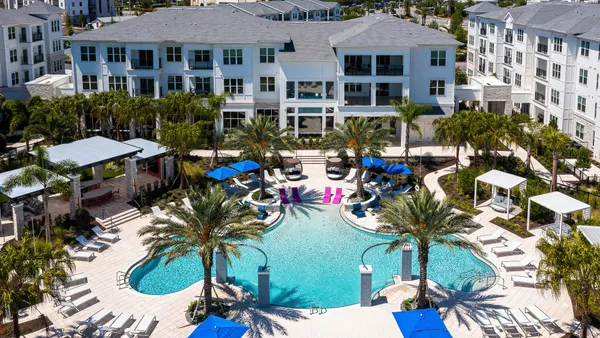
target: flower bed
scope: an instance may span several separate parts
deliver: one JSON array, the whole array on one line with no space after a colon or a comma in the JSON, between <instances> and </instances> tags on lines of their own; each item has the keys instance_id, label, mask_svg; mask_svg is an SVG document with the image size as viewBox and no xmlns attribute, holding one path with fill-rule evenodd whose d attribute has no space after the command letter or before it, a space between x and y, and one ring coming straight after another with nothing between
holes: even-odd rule
<instances>
[{"instance_id":1,"label":"flower bed","mask_svg":"<svg viewBox=\"0 0 600 338\"><path fill-rule=\"evenodd\" d=\"M490 221L492 223L504 229L513 233L522 238L534 237L534 235L527 230L527 226L526 221L522 216L517 216L510 221L499 217L497 217Z\"/></svg>"}]
</instances>

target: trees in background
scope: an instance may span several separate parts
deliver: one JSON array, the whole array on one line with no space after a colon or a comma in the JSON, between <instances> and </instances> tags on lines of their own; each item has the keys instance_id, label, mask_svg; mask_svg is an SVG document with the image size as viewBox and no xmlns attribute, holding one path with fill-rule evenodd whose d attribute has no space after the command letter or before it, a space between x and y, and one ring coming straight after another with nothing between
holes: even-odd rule
<instances>
[{"instance_id":1,"label":"trees in background","mask_svg":"<svg viewBox=\"0 0 600 338\"><path fill-rule=\"evenodd\" d=\"M9 100L4 103L4 105L11 114L11 119L9 127L10 134L18 130L25 128L29 123L31 116L38 107L42 105L43 99L39 96L35 95L25 102L20 100ZM25 139L26 145L26 151L29 152L30 148L29 143L29 139Z\"/></svg>"},{"instance_id":2,"label":"trees in background","mask_svg":"<svg viewBox=\"0 0 600 338\"><path fill-rule=\"evenodd\" d=\"M458 85L463 85L468 84L468 78L466 72L465 72L461 69L458 67L456 67L455 70L455 84Z\"/></svg>"},{"instance_id":3,"label":"trees in background","mask_svg":"<svg viewBox=\"0 0 600 338\"><path fill-rule=\"evenodd\" d=\"M552 127L546 127L542 135L544 145L552 150L552 157L553 159L552 166L551 191L557 191L557 186L558 164L560 159L560 155L566 150L571 141L568 135Z\"/></svg>"},{"instance_id":4,"label":"trees in background","mask_svg":"<svg viewBox=\"0 0 600 338\"><path fill-rule=\"evenodd\" d=\"M402 102L395 100L391 100L391 103L395 110L396 116L391 119L393 120L400 120L405 126L405 164L408 165L409 153L409 144L410 132L413 131L417 133L420 137L422 136L420 127L417 123L418 118L432 109L432 106L416 104L406 96L402 98Z\"/></svg>"},{"instance_id":5,"label":"trees in background","mask_svg":"<svg viewBox=\"0 0 600 338\"><path fill-rule=\"evenodd\" d=\"M460 146L467 143L469 140L469 120L468 111L457 113L450 116L439 118L433 121L433 126L435 130L434 135L434 139L445 147L456 147L456 166L455 171L458 175L460 160L459 156L460 150ZM457 174L456 179L458 183L458 176Z\"/></svg>"},{"instance_id":6,"label":"trees in background","mask_svg":"<svg viewBox=\"0 0 600 338\"><path fill-rule=\"evenodd\" d=\"M201 143L203 128L203 123L201 122L190 123L186 121L180 122L172 122L164 119L161 123L159 143L169 149L169 152L176 154L179 160L180 189L184 187L186 177L184 163L184 158L190 154L193 149L198 149Z\"/></svg>"},{"instance_id":7,"label":"trees in background","mask_svg":"<svg viewBox=\"0 0 600 338\"><path fill-rule=\"evenodd\" d=\"M574 166L575 169L580 169L581 173L580 178L580 180L583 180L583 177L584 171L591 168L591 163L590 152L584 147L582 147L578 149L577 154L577 158L575 163Z\"/></svg>"}]
</instances>

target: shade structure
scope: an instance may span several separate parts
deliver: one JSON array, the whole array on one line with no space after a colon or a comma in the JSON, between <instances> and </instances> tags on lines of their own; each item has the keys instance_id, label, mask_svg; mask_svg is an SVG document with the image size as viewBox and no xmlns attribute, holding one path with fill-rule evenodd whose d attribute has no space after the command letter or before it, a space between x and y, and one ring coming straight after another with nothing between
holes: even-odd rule
<instances>
[{"instance_id":1,"label":"shade structure","mask_svg":"<svg viewBox=\"0 0 600 338\"><path fill-rule=\"evenodd\" d=\"M413 174L411 170L406 166L402 164L387 164L382 167L382 168L387 174L394 175L409 175Z\"/></svg>"},{"instance_id":2,"label":"shade structure","mask_svg":"<svg viewBox=\"0 0 600 338\"><path fill-rule=\"evenodd\" d=\"M123 143L142 149L142 151L133 157L137 160L150 160L162 157L166 155L168 148L156 142L140 138L123 141Z\"/></svg>"},{"instance_id":3,"label":"shade structure","mask_svg":"<svg viewBox=\"0 0 600 338\"><path fill-rule=\"evenodd\" d=\"M30 186L18 186L13 189L10 193L6 191L4 186L6 181L11 177L20 175L28 167L24 167L0 173L0 193L4 194L10 198L16 200L24 198L41 194L45 188L40 184L34 184ZM71 180L57 175L50 171L46 170L48 173L49 177L55 177L60 180L69 181Z\"/></svg>"},{"instance_id":4,"label":"shade structure","mask_svg":"<svg viewBox=\"0 0 600 338\"><path fill-rule=\"evenodd\" d=\"M203 322L190 334L188 338L241 338L249 329L247 326L215 316L211 315Z\"/></svg>"},{"instance_id":5,"label":"shade structure","mask_svg":"<svg viewBox=\"0 0 600 338\"><path fill-rule=\"evenodd\" d=\"M577 228L582 235L587 239L590 244L595 245L600 245L600 227L596 226L582 225L578 226L577 227Z\"/></svg>"},{"instance_id":6,"label":"shade structure","mask_svg":"<svg viewBox=\"0 0 600 338\"><path fill-rule=\"evenodd\" d=\"M378 158L371 157L365 156L367 157L363 157L362 161L362 165L369 168L377 168L385 164L385 160Z\"/></svg>"},{"instance_id":7,"label":"shade structure","mask_svg":"<svg viewBox=\"0 0 600 338\"><path fill-rule=\"evenodd\" d=\"M416 310L392 313L404 338L450 338L452 337L435 309L431 309Z\"/></svg>"},{"instance_id":8,"label":"shade structure","mask_svg":"<svg viewBox=\"0 0 600 338\"><path fill-rule=\"evenodd\" d=\"M217 180L221 181L233 176L234 176L240 173L240 172L228 167L222 167L211 171L207 173L207 177L208 176Z\"/></svg>"},{"instance_id":9,"label":"shade structure","mask_svg":"<svg viewBox=\"0 0 600 338\"><path fill-rule=\"evenodd\" d=\"M231 164L229 167L233 168L240 172L246 172L256 170L260 168L259 164L253 161L249 160L244 160L246 161L243 161Z\"/></svg>"},{"instance_id":10,"label":"shade structure","mask_svg":"<svg viewBox=\"0 0 600 338\"><path fill-rule=\"evenodd\" d=\"M474 198L474 208L477 208L477 197L478 181L493 185L492 186L492 200L496 199L497 191L496 187L507 189L506 208L506 216L508 220L510 217L510 205L511 201L510 199L511 189L520 185L523 190L526 186L527 179L523 177L518 176L493 169L479 176L475 179Z\"/></svg>"},{"instance_id":11,"label":"shade structure","mask_svg":"<svg viewBox=\"0 0 600 338\"><path fill-rule=\"evenodd\" d=\"M584 219L589 219L591 216L591 206L574 198L557 191L531 197L528 200L527 225L527 230L529 230L530 224L531 201L555 212L555 228L558 228L559 235L563 235L563 223L562 221L563 215L579 211L583 211Z\"/></svg>"}]
</instances>

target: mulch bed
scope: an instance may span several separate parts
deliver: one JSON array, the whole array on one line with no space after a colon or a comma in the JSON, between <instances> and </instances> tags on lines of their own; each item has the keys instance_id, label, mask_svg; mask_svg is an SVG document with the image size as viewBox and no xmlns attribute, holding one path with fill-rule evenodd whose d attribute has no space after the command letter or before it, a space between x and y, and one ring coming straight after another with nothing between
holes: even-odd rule
<instances>
[{"instance_id":1,"label":"mulch bed","mask_svg":"<svg viewBox=\"0 0 600 338\"><path fill-rule=\"evenodd\" d=\"M522 216L516 216L510 220L506 220L502 218L498 217L494 218L490 222L508 231L509 231L522 238L527 238L535 236L527 230L526 220L524 221L519 218ZM535 224L531 221L530 230L533 226Z\"/></svg>"}]
</instances>

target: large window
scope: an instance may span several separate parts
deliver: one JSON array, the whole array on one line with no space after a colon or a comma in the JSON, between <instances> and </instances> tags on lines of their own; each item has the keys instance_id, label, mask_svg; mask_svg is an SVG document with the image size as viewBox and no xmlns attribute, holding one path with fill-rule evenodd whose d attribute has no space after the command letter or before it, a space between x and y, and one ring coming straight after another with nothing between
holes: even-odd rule
<instances>
[{"instance_id":1,"label":"large window","mask_svg":"<svg viewBox=\"0 0 600 338\"><path fill-rule=\"evenodd\" d=\"M274 122L277 122L278 120L279 114L279 110L277 109L258 109L256 110L257 116L262 116Z\"/></svg>"},{"instance_id":2,"label":"large window","mask_svg":"<svg viewBox=\"0 0 600 338\"><path fill-rule=\"evenodd\" d=\"M275 61L275 48L260 48L260 63L274 63Z\"/></svg>"},{"instance_id":3,"label":"large window","mask_svg":"<svg viewBox=\"0 0 600 338\"><path fill-rule=\"evenodd\" d=\"M11 63L16 62L18 61L18 57L17 50L15 49L9 51L10 59L10 61Z\"/></svg>"},{"instance_id":4,"label":"large window","mask_svg":"<svg viewBox=\"0 0 600 338\"><path fill-rule=\"evenodd\" d=\"M522 87L522 75L518 73L515 73L515 85L518 87Z\"/></svg>"},{"instance_id":5,"label":"large window","mask_svg":"<svg viewBox=\"0 0 600 338\"><path fill-rule=\"evenodd\" d=\"M575 125L575 136L580 139L583 139L584 137L584 125L578 122L576 122Z\"/></svg>"},{"instance_id":6,"label":"large window","mask_svg":"<svg viewBox=\"0 0 600 338\"><path fill-rule=\"evenodd\" d=\"M430 83L430 95L441 96L445 95L445 81L443 80L431 80Z\"/></svg>"},{"instance_id":7,"label":"large window","mask_svg":"<svg viewBox=\"0 0 600 338\"><path fill-rule=\"evenodd\" d=\"M63 44L62 40L54 40L53 43L53 52L57 52L61 50L62 50L62 44Z\"/></svg>"},{"instance_id":8,"label":"large window","mask_svg":"<svg viewBox=\"0 0 600 338\"><path fill-rule=\"evenodd\" d=\"M495 73L494 72L494 63L492 62L488 62L488 72L491 74Z\"/></svg>"},{"instance_id":9,"label":"large window","mask_svg":"<svg viewBox=\"0 0 600 338\"><path fill-rule=\"evenodd\" d=\"M15 39L16 37L16 28L14 27L8 27L7 31L8 33L8 39L11 40Z\"/></svg>"},{"instance_id":10,"label":"large window","mask_svg":"<svg viewBox=\"0 0 600 338\"><path fill-rule=\"evenodd\" d=\"M108 81L109 79L109 89L117 91L118 90L127 90L127 77L125 76L109 76Z\"/></svg>"},{"instance_id":11,"label":"large window","mask_svg":"<svg viewBox=\"0 0 600 338\"><path fill-rule=\"evenodd\" d=\"M51 23L51 31L54 32L59 32L61 28L61 24L60 20L53 20Z\"/></svg>"},{"instance_id":12,"label":"large window","mask_svg":"<svg viewBox=\"0 0 600 338\"><path fill-rule=\"evenodd\" d=\"M179 75L171 75L167 77L168 81L168 90L171 91L181 91L183 88L183 76Z\"/></svg>"},{"instance_id":13,"label":"large window","mask_svg":"<svg viewBox=\"0 0 600 338\"><path fill-rule=\"evenodd\" d=\"M362 92L362 83L346 83L345 82L344 87L345 92Z\"/></svg>"},{"instance_id":14,"label":"large window","mask_svg":"<svg viewBox=\"0 0 600 338\"><path fill-rule=\"evenodd\" d=\"M579 71L579 83L585 85L587 85L588 73L588 71L580 68Z\"/></svg>"},{"instance_id":15,"label":"large window","mask_svg":"<svg viewBox=\"0 0 600 338\"><path fill-rule=\"evenodd\" d=\"M505 68L504 67L503 74L503 82L507 84L511 84L511 73L509 69Z\"/></svg>"},{"instance_id":16,"label":"large window","mask_svg":"<svg viewBox=\"0 0 600 338\"><path fill-rule=\"evenodd\" d=\"M323 99L322 92L322 82L298 82L298 99Z\"/></svg>"},{"instance_id":17,"label":"large window","mask_svg":"<svg viewBox=\"0 0 600 338\"><path fill-rule=\"evenodd\" d=\"M518 64L522 64L523 60L523 53L519 51L517 51L516 54L516 63Z\"/></svg>"},{"instance_id":18,"label":"large window","mask_svg":"<svg viewBox=\"0 0 600 338\"><path fill-rule=\"evenodd\" d=\"M80 50L81 52L81 61L86 61L95 62L96 60L96 47L94 46L81 46Z\"/></svg>"},{"instance_id":19,"label":"large window","mask_svg":"<svg viewBox=\"0 0 600 338\"><path fill-rule=\"evenodd\" d=\"M468 42L470 45L474 45L474 36L470 35L468 37Z\"/></svg>"},{"instance_id":20,"label":"large window","mask_svg":"<svg viewBox=\"0 0 600 338\"><path fill-rule=\"evenodd\" d=\"M181 62L182 60L182 51L181 47L168 47L166 48L167 56L167 62Z\"/></svg>"},{"instance_id":21,"label":"large window","mask_svg":"<svg viewBox=\"0 0 600 338\"><path fill-rule=\"evenodd\" d=\"M224 65L242 65L243 63L243 56L242 49L224 49L223 52L223 61Z\"/></svg>"},{"instance_id":22,"label":"large window","mask_svg":"<svg viewBox=\"0 0 600 338\"><path fill-rule=\"evenodd\" d=\"M263 92L275 92L275 78L273 77L260 77L260 91Z\"/></svg>"},{"instance_id":23,"label":"large window","mask_svg":"<svg viewBox=\"0 0 600 338\"><path fill-rule=\"evenodd\" d=\"M522 42L524 41L524 31L521 29L517 29L516 31L517 41Z\"/></svg>"},{"instance_id":24,"label":"large window","mask_svg":"<svg viewBox=\"0 0 600 338\"><path fill-rule=\"evenodd\" d=\"M433 66L445 66L446 64L446 51L442 50L438 51L437 50L433 50L432 52L431 50L431 56L430 65Z\"/></svg>"},{"instance_id":25,"label":"large window","mask_svg":"<svg viewBox=\"0 0 600 338\"><path fill-rule=\"evenodd\" d=\"M63 69L63 61L61 60L54 60L53 63L53 71L54 73L58 73L62 71Z\"/></svg>"},{"instance_id":26,"label":"large window","mask_svg":"<svg viewBox=\"0 0 600 338\"><path fill-rule=\"evenodd\" d=\"M226 131L237 128L241 125L244 120L245 122L245 112L236 112L224 111L223 114L223 127L224 131Z\"/></svg>"},{"instance_id":27,"label":"large window","mask_svg":"<svg viewBox=\"0 0 600 338\"><path fill-rule=\"evenodd\" d=\"M124 47L107 47L107 62L126 62L126 48Z\"/></svg>"},{"instance_id":28,"label":"large window","mask_svg":"<svg viewBox=\"0 0 600 338\"><path fill-rule=\"evenodd\" d=\"M505 46L504 59L504 63L508 65L511 65L512 63L512 49L510 48L506 48Z\"/></svg>"},{"instance_id":29,"label":"large window","mask_svg":"<svg viewBox=\"0 0 600 338\"><path fill-rule=\"evenodd\" d=\"M335 90L334 87L334 82L326 82L326 99L334 99Z\"/></svg>"},{"instance_id":30,"label":"large window","mask_svg":"<svg viewBox=\"0 0 600 338\"><path fill-rule=\"evenodd\" d=\"M556 89L552 89L550 90L551 94L551 103L556 104L554 105L559 105L560 101L560 95L559 91L555 90Z\"/></svg>"},{"instance_id":31,"label":"large window","mask_svg":"<svg viewBox=\"0 0 600 338\"><path fill-rule=\"evenodd\" d=\"M558 37L554 37L553 42L553 50L556 52L562 53L562 51L563 39Z\"/></svg>"},{"instance_id":32,"label":"large window","mask_svg":"<svg viewBox=\"0 0 600 338\"><path fill-rule=\"evenodd\" d=\"M224 79L224 91L233 94L242 94L244 93L243 86L243 79Z\"/></svg>"},{"instance_id":33,"label":"large window","mask_svg":"<svg viewBox=\"0 0 600 338\"><path fill-rule=\"evenodd\" d=\"M582 97L583 96L578 96L577 101L577 110L582 111L580 112L585 112L586 108L586 98Z\"/></svg>"},{"instance_id":34,"label":"large window","mask_svg":"<svg viewBox=\"0 0 600 338\"><path fill-rule=\"evenodd\" d=\"M495 45L494 43L490 43L489 46L489 52L490 54L494 54L495 52Z\"/></svg>"},{"instance_id":35,"label":"large window","mask_svg":"<svg viewBox=\"0 0 600 338\"><path fill-rule=\"evenodd\" d=\"M291 81L287 81L289 82L286 82L286 98L291 99L295 98L295 82Z\"/></svg>"},{"instance_id":36,"label":"large window","mask_svg":"<svg viewBox=\"0 0 600 338\"><path fill-rule=\"evenodd\" d=\"M18 85L19 83L19 72L13 72L11 75L12 86Z\"/></svg>"},{"instance_id":37,"label":"large window","mask_svg":"<svg viewBox=\"0 0 600 338\"><path fill-rule=\"evenodd\" d=\"M581 45L580 52L581 56L589 57L590 42L588 41L581 41Z\"/></svg>"},{"instance_id":38,"label":"large window","mask_svg":"<svg viewBox=\"0 0 600 338\"><path fill-rule=\"evenodd\" d=\"M490 34L495 34L495 24L491 23L490 22L489 27Z\"/></svg>"},{"instance_id":39,"label":"large window","mask_svg":"<svg viewBox=\"0 0 600 338\"><path fill-rule=\"evenodd\" d=\"M82 75L82 86L83 90L96 90L98 89L97 80L97 75Z\"/></svg>"},{"instance_id":40,"label":"large window","mask_svg":"<svg viewBox=\"0 0 600 338\"><path fill-rule=\"evenodd\" d=\"M208 94L212 91L211 88L211 78L209 77L195 77L195 89L196 93Z\"/></svg>"},{"instance_id":41,"label":"large window","mask_svg":"<svg viewBox=\"0 0 600 338\"><path fill-rule=\"evenodd\" d=\"M554 63L552 65L552 77L558 79L562 78L561 77L561 65Z\"/></svg>"}]
</instances>

